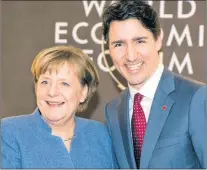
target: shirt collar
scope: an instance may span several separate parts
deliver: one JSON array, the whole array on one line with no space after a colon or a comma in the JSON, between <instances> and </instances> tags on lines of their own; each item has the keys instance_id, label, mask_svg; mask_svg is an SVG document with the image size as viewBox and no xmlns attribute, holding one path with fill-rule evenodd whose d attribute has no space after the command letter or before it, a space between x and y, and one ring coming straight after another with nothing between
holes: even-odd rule
<instances>
[{"instance_id":1,"label":"shirt collar","mask_svg":"<svg viewBox=\"0 0 207 170\"><path fill-rule=\"evenodd\" d=\"M130 93L130 97L133 103L134 97L134 96L136 93L140 93L141 94L145 97L149 98L149 99L153 100L156 90L162 74L164 69L164 65L163 64L159 64L157 69L156 70L153 74L139 90L135 89L130 85L128 84L129 89Z\"/></svg>"}]
</instances>

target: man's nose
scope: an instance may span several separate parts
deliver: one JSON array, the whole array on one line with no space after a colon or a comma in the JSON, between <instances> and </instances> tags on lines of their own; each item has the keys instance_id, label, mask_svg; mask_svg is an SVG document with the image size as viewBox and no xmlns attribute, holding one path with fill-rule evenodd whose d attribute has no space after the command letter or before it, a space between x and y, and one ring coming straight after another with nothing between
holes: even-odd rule
<instances>
[{"instance_id":1,"label":"man's nose","mask_svg":"<svg viewBox=\"0 0 207 170\"><path fill-rule=\"evenodd\" d=\"M126 60L127 60L131 62L136 60L137 56L136 47L135 49L134 44L131 44L126 47L127 48L126 51Z\"/></svg>"}]
</instances>

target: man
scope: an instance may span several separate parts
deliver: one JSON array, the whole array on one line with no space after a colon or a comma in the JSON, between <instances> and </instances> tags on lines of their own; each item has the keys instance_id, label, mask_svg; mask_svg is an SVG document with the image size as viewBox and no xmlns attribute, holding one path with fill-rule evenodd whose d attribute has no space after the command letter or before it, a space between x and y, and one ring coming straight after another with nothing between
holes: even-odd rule
<instances>
[{"instance_id":1,"label":"man","mask_svg":"<svg viewBox=\"0 0 207 170\"><path fill-rule=\"evenodd\" d=\"M164 68L163 64L160 64L160 59L158 53L162 45L162 34L157 14L151 7L143 1L137 0L132 1L122 1L114 3L106 9L103 15L103 32L105 39L109 46L109 50L114 64L117 69L128 82L128 88L121 93L118 97L106 104L105 113L107 125L112 138L114 150L120 168L206 168L206 85L193 81L179 75L175 74Z\"/></svg>"}]
</instances>

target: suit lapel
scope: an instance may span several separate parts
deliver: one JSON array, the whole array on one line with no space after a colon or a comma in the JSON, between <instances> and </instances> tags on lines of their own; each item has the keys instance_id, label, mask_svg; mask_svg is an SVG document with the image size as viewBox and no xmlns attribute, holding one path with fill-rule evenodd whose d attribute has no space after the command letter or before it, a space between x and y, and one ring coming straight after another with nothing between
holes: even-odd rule
<instances>
[{"instance_id":1,"label":"suit lapel","mask_svg":"<svg viewBox=\"0 0 207 170\"><path fill-rule=\"evenodd\" d=\"M147 128L145 134L141 157L140 168L148 168L149 166L150 160L154 150L157 141L159 137L163 127L174 101L170 96L169 94L174 90L174 79L172 73L166 70L164 70L153 100L153 101L149 117L147 124Z\"/></svg>"},{"instance_id":2,"label":"suit lapel","mask_svg":"<svg viewBox=\"0 0 207 170\"><path fill-rule=\"evenodd\" d=\"M128 161L130 168L136 168L136 165L133 152L133 148L131 134L129 118L129 112L128 107L129 109L128 102L129 94L129 90L127 89L122 96L122 100L120 104L118 106L118 118L119 120L121 133L124 146L126 157Z\"/></svg>"}]
</instances>

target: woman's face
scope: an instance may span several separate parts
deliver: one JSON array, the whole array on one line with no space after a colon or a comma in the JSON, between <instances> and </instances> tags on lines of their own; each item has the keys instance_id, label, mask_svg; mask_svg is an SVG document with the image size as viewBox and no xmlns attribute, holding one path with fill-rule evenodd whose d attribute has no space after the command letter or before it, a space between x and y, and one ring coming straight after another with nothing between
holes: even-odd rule
<instances>
[{"instance_id":1,"label":"woman's face","mask_svg":"<svg viewBox=\"0 0 207 170\"><path fill-rule=\"evenodd\" d=\"M66 124L73 119L75 113L80 103L85 101L87 94L88 90L87 86L83 87L81 85L79 80L72 67L68 67L70 65L65 63L58 71L55 68L52 72L46 71L45 74L41 74L36 85L36 95L37 105L42 115L48 124L55 125L64 125Z\"/></svg>"}]
</instances>

